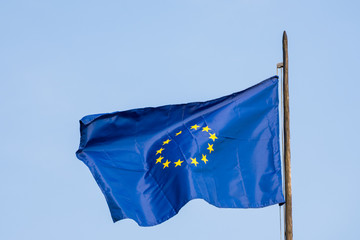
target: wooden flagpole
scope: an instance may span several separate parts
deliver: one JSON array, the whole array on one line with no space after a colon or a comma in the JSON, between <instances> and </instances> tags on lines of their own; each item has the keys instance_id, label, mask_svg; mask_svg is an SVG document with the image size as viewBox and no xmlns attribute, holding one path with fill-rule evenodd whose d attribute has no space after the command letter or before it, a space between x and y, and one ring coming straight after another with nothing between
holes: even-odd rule
<instances>
[{"instance_id":1,"label":"wooden flagpole","mask_svg":"<svg viewBox=\"0 0 360 240\"><path fill-rule=\"evenodd\" d=\"M284 75L283 86L283 97L284 107L283 111L284 117L284 156L285 178L285 198L286 202L285 207L285 240L293 240L293 235L292 212L292 203L291 180L291 171L290 164L291 160L290 149L290 125L289 102L289 97L288 74L288 44L286 31L284 30L282 44L283 42L283 71Z\"/></svg>"}]
</instances>

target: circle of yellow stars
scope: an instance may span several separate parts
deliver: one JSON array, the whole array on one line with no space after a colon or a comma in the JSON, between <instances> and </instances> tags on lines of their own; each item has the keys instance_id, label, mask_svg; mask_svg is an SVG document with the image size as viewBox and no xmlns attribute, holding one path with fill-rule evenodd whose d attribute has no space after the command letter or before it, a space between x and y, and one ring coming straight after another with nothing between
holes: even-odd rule
<instances>
[{"instance_id":1,"label":"circle of yellow stars","mask_svg":"<svg viewBox=\"0 0 360 240\"><path fill-rule=\"evenodd\" d=\"M160 154L165 150L165 145L169 144L172 140L173 139L168 139L164 141L163 140L162 147L158 150L157 150L155 155L159 155L157 159L156 160L155 164L161 164L163 165L163 169L168 168L171 162L167 159L163 162L164 157ZM199 125L195 124L190 127L190 131L191 130L197 131L198 129L209 134L209 139L213 141L211 142L214 143L217 138L218 140L218 138L215 133L212 133L208 131L213 130L207 126L201 128ZM196 167L199 163L197 159L195 157L189 159L191 160L190 164ZM209 161L206 154L202 154L201 153L202 157L199 161L201 161L205 164ZM214 151L213 144L207 143L208 147L206 148L209 152L210 155ZM178 161L173 161L174 167L181 167L183 162L185 161L178 160ZM175 133L175 137L181 135L183 131L178 131L180 132Z\"/></svg>"}]
</instances>

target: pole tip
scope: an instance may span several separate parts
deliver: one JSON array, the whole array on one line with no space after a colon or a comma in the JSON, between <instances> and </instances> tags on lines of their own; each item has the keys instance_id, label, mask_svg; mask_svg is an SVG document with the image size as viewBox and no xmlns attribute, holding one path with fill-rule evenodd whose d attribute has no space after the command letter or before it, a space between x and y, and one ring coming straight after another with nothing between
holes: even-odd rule
<instances>
[{"instance_id":1,"label":"pole tip","mask_svg":"<svg viewBox=\"0 0 360 240\"><path fill-rule=\"evenodd\" d=\"M285 30L284 29L283 36L283 40L287 41L287 34Z\"/></svg>"}]
</instances>

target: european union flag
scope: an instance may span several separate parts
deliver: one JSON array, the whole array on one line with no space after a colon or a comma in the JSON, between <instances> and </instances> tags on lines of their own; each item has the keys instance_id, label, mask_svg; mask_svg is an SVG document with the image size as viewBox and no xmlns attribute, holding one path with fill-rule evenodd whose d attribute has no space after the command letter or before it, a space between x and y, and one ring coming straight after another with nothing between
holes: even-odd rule
<instances>
[{"instance_id":1,"label":"european union flag","mask_svg":"<svg viewBox=\"0 0 360 240\"><path fill-rule=\"evenodd\" d=\"M142 226L152 226L163 222L175 215L190 200L200 198L215 206L223 208L258 208L283 202L279 137L278 88L278 79L276 75L246 90L210 101L131 110L111 113L85 116L80 122L81 132L81 139L77 157L87 165L106 198L114 222L126 218L131 218Z\"/></svg>"}]
</instances>

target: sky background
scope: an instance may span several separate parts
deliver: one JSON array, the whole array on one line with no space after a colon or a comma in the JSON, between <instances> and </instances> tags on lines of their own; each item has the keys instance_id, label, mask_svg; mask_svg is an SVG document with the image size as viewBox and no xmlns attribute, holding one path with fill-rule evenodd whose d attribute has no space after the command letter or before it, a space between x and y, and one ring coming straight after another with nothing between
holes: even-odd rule
<instances>
[{"instance_id":1,"label":"sky background","mask_svg":"<svg viewBox=\"0 0 360 240\"><path fill-rule=\"evenodd\" d=\"M126 219L113 224L105 199L87 167L74 156L79 144L79 119L86 115L144 107L209 100L244 89L276 74L276 64L282 61L282 32L287 31L289 43L289 66L294 239L358 239L360 189L359 124L360 82L358 71L360 64L360 1L233 1L191 0L157 1L20 1L0 1L0 127L0 239L89 239L280 239L279 206L273 206L261 209L219 209L201 200L190 201L175 217L155 227L139 227L134 221Z\"/></svg>"}]
</instances>

